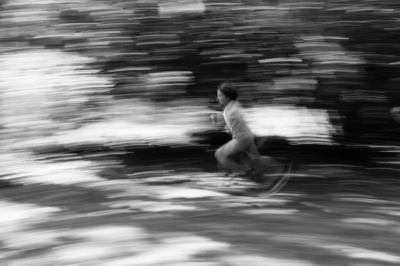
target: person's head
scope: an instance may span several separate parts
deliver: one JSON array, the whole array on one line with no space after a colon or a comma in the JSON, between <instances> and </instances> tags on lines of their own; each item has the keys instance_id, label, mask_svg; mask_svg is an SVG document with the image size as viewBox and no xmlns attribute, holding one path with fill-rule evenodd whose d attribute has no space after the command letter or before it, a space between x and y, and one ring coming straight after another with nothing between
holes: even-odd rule
<instances>
[{"instance_id":1,"label":"person's head","mask_svg":"<svg viewBox=\"0 0 400 266\"><path fill-rule=\"evenodd\" d=\"M226 106L230 101L235 100L237 99L238 95L238 94L233 85L233 84L226 82L224 82L218 86L217 95L217 99L220 104L224 106Z\"/></svg>"}]
</instances>

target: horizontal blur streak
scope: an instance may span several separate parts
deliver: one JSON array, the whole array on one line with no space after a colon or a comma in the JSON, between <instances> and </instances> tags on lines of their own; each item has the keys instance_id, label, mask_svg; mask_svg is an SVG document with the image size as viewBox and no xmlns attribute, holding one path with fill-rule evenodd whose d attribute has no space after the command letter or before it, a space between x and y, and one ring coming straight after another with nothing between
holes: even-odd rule
<instances>
[{"instance_id":1,"label":"horizontal blur streak","mask_svg":"<svg viewBox=\"0 0 400 266\"><path fill-rule=\"evenodd\" d=\"M332 143L331 136L337 134L336 129L330 124L328 115L325 110L321 110L302 108L298 108L291 106L281 106L273 106L252 108L248 110L247 118L249 121L250 126L256 135L263 136L273 135L286 137L294 143L312 143L317 144L321 141L328 143ZM309 140L302 142L302 138L309 138Z\"/></svg>"},{"instance_id":2,"label":"horizontal blur streak","mask_svg":"<svg viewBox=\"0 0 400 266\"><path fill-rule=\"evenodd\" d=\"M205 12L206 8L202 0L181 0L179 1L174 1L162 2L158 3L158 11L161 17L162 16L180 15L183 14L201 14Z\"/></svg>"},{"instance_id":3,"label":"horizontal blur streak","mask_svg":"<svg viewBox=\"0 0 400 266\"><path fill-rule=\"evenodd\" d=\"M4 0L0 6L0 207L1 262L11 266L52 266L56 265L109 266L235 266L400 265L399 231L398 176L400 161L399 129L400 117L398 25L400 10L394 0L367 1L317 0L167 0ZM273 195L246 194L259 185L245 178L227 177L218 172L214 156L215 149L229 136L227 129L210 124L210 115L222 109L215 103L218 83L229 79L236 84L250 128L263 141L271 136L264 146L267 151L276 141L280 155L294 162L291 178L282 192Z\"/></svg>"},{"instance_id":4,"label":"horizontal blur streak","mask_svg":"<svg viewBox=\"0 0 400 266\"><path fill-rule=\"evenodd\" d=\"M5 132L26 135L36 135L40 137L61 129L74 128L77 124L91 121L89 117L95 113L96 109L91 107L88 103L105 104L110 98L106 94L112 83L106 76L100 76L95 69L85 69L84 65L93 62L93 58L63 52L39 49L35 50L0 56L0 83L2 87L0 97L2 102L0 109L2 114L0 120Z\"/></svg>"}]
</instances>

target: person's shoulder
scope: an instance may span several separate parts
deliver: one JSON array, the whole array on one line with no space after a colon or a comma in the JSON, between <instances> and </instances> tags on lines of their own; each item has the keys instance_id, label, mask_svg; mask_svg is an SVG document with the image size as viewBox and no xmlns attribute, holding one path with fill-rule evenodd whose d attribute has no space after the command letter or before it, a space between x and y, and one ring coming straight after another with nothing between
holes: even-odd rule
<instances>
[{"instance_id":1,"label":"person's shoulder","mask_svg":"<svg viewBox=\"0 0 400 266\"><path fill-rule=\"evenodd\" d=\"M243 108L241 104L239 103L241 102L235 101L233 105L231 107L229 112L230 112L232 116L240 116L240 117L242 116Z\"/></svg>"},{"instance_id":2,"label":"person's shoulder","mask_svg":"<svg viewBox=\"0 0 400 266\"><path fill-rule=\"evenodd\" d=\"M241 103L237 100L233 100L231 105L230 108L234 110L240 110L242 107Z\"/></svg>"}]
</instances>

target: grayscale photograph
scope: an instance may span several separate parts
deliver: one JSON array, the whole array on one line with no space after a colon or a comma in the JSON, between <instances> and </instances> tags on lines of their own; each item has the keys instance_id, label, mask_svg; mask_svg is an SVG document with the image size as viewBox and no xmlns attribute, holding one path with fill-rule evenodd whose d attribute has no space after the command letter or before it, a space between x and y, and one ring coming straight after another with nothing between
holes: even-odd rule
<instances>
[{"instance_id":1,"label":"grayscale photograph","mask_svg":"<svg viewBox=\"0 0 400 266\"><path fill-rule=\"evenodd\" d=\"M394 0L0 0L0 266L400 266L400 1Z\"/></svg>"}]
</instances>

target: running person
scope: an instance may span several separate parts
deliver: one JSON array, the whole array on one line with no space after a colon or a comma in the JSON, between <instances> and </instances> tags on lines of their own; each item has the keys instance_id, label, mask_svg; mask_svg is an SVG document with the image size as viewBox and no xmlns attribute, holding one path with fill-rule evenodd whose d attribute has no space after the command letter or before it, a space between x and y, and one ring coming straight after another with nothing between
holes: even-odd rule
<instances>
[{"instance_id":1,"label":"running person","mask_svg":"<svg viewBox=\"0 0 400 266\"><path fill-rule=\"evenodd\" d=\"M248 177L256 181L263 181L260 179L263 175L278 176L284 176L289 173L291 166L278 161L270 157L265 156L261 156L254 142L254 136L243 116L241 103L237 100L238 94L233 85L229 83L223 83L218 87L217 94L217 99L219 103L223 108L222 114L215 114L211 116L212 122L220 121L224 121L232 136L232 140L221 147L215 152L215 156L220 167L230 172L235 172ZM234 158L239 156L239 161Z\"/></svg>"}]
</instances>

